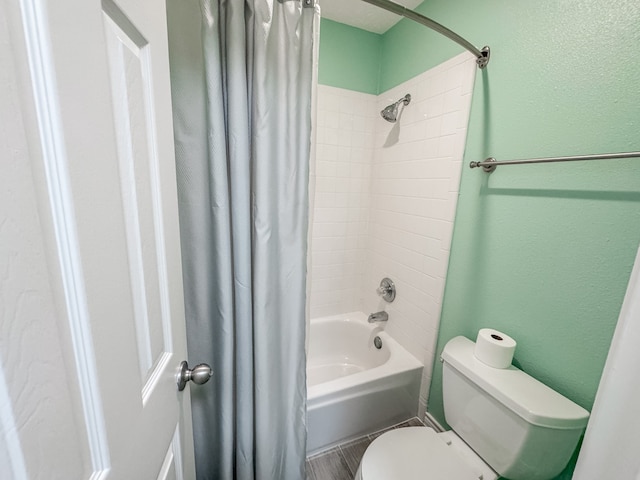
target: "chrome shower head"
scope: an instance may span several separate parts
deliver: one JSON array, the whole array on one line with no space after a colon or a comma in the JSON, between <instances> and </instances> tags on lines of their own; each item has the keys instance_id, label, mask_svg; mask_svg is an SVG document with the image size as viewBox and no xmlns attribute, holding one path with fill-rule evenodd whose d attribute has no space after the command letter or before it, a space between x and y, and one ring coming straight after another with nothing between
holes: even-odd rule
<instances>
[{"instance_id":1,"label":"chrome shower head","mask_svg":"<svg viewBox=\"0 0 640 480\"><path fill-rule=\"evenodd\" d=\"M396 102L384 108L381 112L381 116L387 121L393 123L397 121L399 105L404 104L405 106L409 104L411 100L411 96L412 95L408 94Z\"/></svg>"}]
</instances>

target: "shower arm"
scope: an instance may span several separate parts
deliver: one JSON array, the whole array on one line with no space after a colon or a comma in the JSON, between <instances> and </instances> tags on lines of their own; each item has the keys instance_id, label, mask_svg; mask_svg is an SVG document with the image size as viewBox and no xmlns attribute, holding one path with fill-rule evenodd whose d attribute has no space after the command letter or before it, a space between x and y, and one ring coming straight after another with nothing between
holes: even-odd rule
<instances>
[{"instance_id":1,"label":"shower arm","mask_svg":"<svg viewBox=\"0 0 640 480\"><path fill-rule=\"evenodd\" d=\"M405 96L400 99L396 102L394 103L397 105L404 104L405 106L409 104L411 100L411 96L410 94L406 94Z\"/></svg>"},{"instance_id":2,"label":"shower arm","mask_svg":"<svg viewBox=\"0 0 640 480\"><path fill-rule=\"evenodd\" d=\"M401 98L397 101L392 104L389 105L385 108L394 107L392 108L397 108L401 104L405 105L405 106L409 104L411 100L411 96L412 95L408 94Z\"/></svg>"},{"instance_id":3,"label":"shower arm","mask_svg":"<svg viewBox=\"0 0 640 480\"><path fill-rule=\"evenodd\" d=\"M484 69L489 62L490 54L490 48L486 46L479 50L475 46L459 35L440 24L410 9L389 0L361 0L363 1L421 24L441 34L457 43L473 54L476 58L476 63L480 69Z\"/></svg>"}]
</instances>

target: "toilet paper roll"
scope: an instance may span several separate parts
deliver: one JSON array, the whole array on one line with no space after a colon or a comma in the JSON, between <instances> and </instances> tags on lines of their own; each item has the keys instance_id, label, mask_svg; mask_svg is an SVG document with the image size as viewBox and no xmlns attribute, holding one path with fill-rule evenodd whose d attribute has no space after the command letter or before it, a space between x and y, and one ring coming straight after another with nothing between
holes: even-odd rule
<instances>
[{"instance_id":1,"label":"toilet paper roll","mask_svg":"<svg viewBox=\"0 0 640 480\"><path fill-rule=\"evenodd\" d=\"M480 330L477 337L474 352L477 359L492 367L504 369L510 366L513 358L517 342L507 335L494 329L486 328Z\"/></svg>"}]
</instances>

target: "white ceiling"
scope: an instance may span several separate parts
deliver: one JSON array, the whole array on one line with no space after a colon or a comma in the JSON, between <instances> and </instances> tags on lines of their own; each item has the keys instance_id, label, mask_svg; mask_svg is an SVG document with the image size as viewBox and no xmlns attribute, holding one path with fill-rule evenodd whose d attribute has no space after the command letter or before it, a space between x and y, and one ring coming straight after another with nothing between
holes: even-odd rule
<instances>
[{"instance_id":1,"label":"white ceiling","mask_svg":"<svg viewBox=\"0 0 640 480\"><path fill-rule=\"evenodd\" d=\"M378 7L368 4L361 0L319 0L322 17L372 32L380 34L385 32L399 21L402 17L386 11ZM419 5L424 0L396 0L396 2L408 8L413 9Z\"/></svg>"}]
</instances>

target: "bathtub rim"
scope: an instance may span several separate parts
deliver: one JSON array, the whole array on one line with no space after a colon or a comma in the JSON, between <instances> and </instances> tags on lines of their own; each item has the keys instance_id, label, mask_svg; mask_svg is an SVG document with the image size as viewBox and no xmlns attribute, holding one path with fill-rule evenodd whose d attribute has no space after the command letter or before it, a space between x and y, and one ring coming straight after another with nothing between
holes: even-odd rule
<instances>
[{"instance_id":1,"label":"bathtub rim","mask_svg":"<svg viewBox=\"0 0 640 480\"><path fill-rule=\"evenodd\" d=\"M360 391L361 387L382 378L403 372L408 372L424 368L424 364L417 359L388 334L384 330L384 326L377 324L368 323L366 314L362 312L349 312L341 314L310 319L310 329L315 324L333 322L351 322L360 324L366 327L369 337L374 331L388 347L390 352L389 359L381 365L353 374L308 387L307 392L308 408L313 408L321 406L325 403L334 401L336 394L343 395Z\"/></svg>"}]
</instances>

